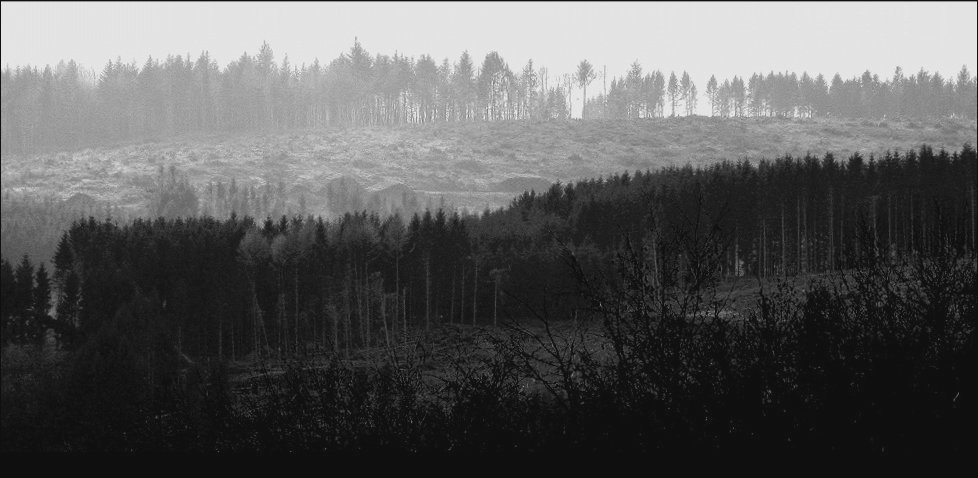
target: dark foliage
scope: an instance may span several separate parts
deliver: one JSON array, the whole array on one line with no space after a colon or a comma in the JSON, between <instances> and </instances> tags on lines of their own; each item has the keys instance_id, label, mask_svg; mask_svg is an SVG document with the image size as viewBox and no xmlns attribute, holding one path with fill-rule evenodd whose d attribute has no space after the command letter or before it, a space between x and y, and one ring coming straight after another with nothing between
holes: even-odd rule
<instances>
[{"instance_id":1,"label":"dark foliage","mask_svg":"<svg viewBox=\"0 0 978 478\"><path fill-rule=\"evenodd\" d=\"M45 272L24 258L17 267L2 261L5 356L3 361L3 449L115 450L444 451L459 452L578 450L586 451L765 450L895 453L966 450L974 417L976 274L974 246L975 151L967 146L959 153L921 151L838 165L831 157L665 170L555 186L543 194L527 192L506 209L471 218L428 211L407 221L358 212L333 221L298 217L273 220L191 218L77 222L66 232L55 255L56 317L44 318L52 305ZM439 326L506 324L511 333L480 335L480 346L434 365L425 350ZM762 286L755 296L731 301L723 287L749 274ZM67 355L52 359L35 332L50 324ZM228 367L250 362L258 370L250 380L230 382ZM385 359L368 359L370 351L383 351Z\"/></svg>"}]
</instances>

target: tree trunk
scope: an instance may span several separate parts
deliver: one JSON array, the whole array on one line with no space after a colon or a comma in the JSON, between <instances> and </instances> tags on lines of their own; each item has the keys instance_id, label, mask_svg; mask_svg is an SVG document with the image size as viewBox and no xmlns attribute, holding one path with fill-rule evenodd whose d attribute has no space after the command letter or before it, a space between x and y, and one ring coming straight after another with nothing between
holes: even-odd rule
<instances>
[{"instance_id":1,"label":"tree trunk","mask_svg":"<svg viewBox=\"0 0 978 478\"><path fill-rule=\"evenodd\" d=\"M253 329L253 344L256 358L260 359L260 345L258 331L259 331L258 322L258 311L259 309L257 301L257 296L254 277L249 277L249 281L251 288L252 307Z\"/></svg>"},{"instance_id":2,"label":"tree trunk","mask_svg":"<svg viewBox=\"0 0 978 478\"><path fill-rule=\"evenodd\" d=\"M975 249L975 233L978 232L975 228L975 206L977 206L975 198L975 188L973 185L971 188L971 250L974 251Z\"/></svg>"},{"instance_id":3,"label":"tree trunk","mask_svg":"<svg viewBox=\"0 0 978 478\"><path fill-rule=\"evenodd\" d=\"M358 321L358 330L360 338L360 345L361 347L366 345L366 339L364 325L363 305L362 288L362 284L359 275L359 269L354 261L353 267L354 275L353 277L355 298L356 302L356 309Z\"/></svg>"},{"instance_id":4,"label":"tree trunk","mask_svg":"<svg viewBox=\"0 0 978 478\"><path fill-rule=\"evenodd\" d=\"M585 115L586 111L586 82L583 86L582 110L582 118L581 116L582 121L586 119Z\"/></svg>"},{"instance_id":5,"label":"tree trunk","mask_svg":"<svg viewBox=\"0 0 978 478\"><path fill-rule=\"evenodd\" d=\"M390 335L388 331L388 326L386 318L386 297L384 293L382 280L381 278L380 287L380 297L381 301L380 306L380 311L382 320L382 324L384 331L384 335L387 349L390 349L391 343Z\"/></svg>"},{"instance_id":6,"label":"tree trunk","mask_svg":"<svg viewBox=\"0 0 978 478\"><path fill-rule=\"evenodd\" d=\"M222 316L219 312L218 323L219 327L218 328L218 360L224 360L223 349L223 325L224 321Z\"/></svg>"},{"instance_id":7,"label":"tree trunk","mask_svg":"<svg viewBox=\"0 0 978 478\"><path fill-rule=\"evenodd\" d=\"M740 277L742 272L740 267L739 250L739 229L735 229L734 259L734 271L735 277ZM661 289L661 282L660 287Z\"/></svg>"},{"instance_id":8,"label":"tree trunk","mask_svg":"<svg viewBox=\"0 0 978 478\"><path fill-rule=\"evenodd\" d=\"M784 203L782 200L781 207L781 241L780 245L781 253L781 261L780 265L781 271L781 276L784 277L786 270L786 252L785 248L786 244L785 227L785 218Z\"/></svg>"},{"instance_id":9,"label":"tree trunk","mask_svg":"<svg viewBox=\"0 0 978 478\"><path fill-rule=\"evenodd\" d=\"M892 230L893 217L892 210L892 197L891 193L887 193L887 244L886 253L889 260L890 252L893 248L892 235L893 237Z\"/></svg>"},{"instance_id":10,"label":"tree trunk","mask_svg":"<svg viewBox=\"0 0 978 478\"><path fill-rule=\"evenodd\" d=\"M364 278L362 291L366 296L363 301L364 307L364 319L363 321L367 347L368 346L372 345L372 333L370 319L370 296L369 273L366 262L364 265Z\"/></svg>"},{"instance_id":11,"label":"tree trunk","mask_svg":"<svg viewBox=\"0 0 978 478\"><path fill-rule=\"evenodd\" d=\"M235 322L233 319L230 323L231 331L230 330L231 338L231 360L236 362L236 352L235 341L236 337L235 330Z\"/></svg>"},{"instance_id":12,"label":"tree trunk","mask_svg":"<svg viewBox=\"0 0 978 478\"><path fill-rule=\"evenodd\" d=\"M829 215L828 219L829 227L829 244L828 265L829 271L833 271L836 269L835 258L835 252L834 215L834 194L832 188L829 188L828 203L828 207Z\"/></svg>"},{"instance_id":13,"label":"tree trunk","mask_svg":"<svg viewBox=\"0 0 978 478\"><path fill-rule=\"evenodd\" d=\"M873 236L873 253L874 257L878 256L879 245L878 230L877 225L878 221L877 216L877 206L878 196L871 196L871 201L870 205L871 209L871 217Z\"/></svg>"},{"instance_id":14,"label":"tree trunk","mask_svg":"<svg viewBox=\"0 0 978 478\"><path fill-rule=\"evenodd\" d=\"M285 271L280 271L278 275L278 280L279 290L277 307L278 335L278 356L280 360L283 356L283 353L287 353L287 322L285 318L286 311L285 300L285 281L283 277ZM282 350L284 346L286 350Z\"/></svg>"},{"instance_id":15,"label":"tree trunk","mask_svg":"<svg viewBox=\"0 0 978 478\"><path fill-rule=\"evenodd\" d=\"M477 305L478 283L478 275L479 265L477 259L474 259L474 279L473 288L474 292L473 299L473 315L472 322L474 326L477 322Z\"/></svg>"},{"instance_id":16,"label":"tree trunk","mask_svg":"<svg viewBox=\"0 0 978 478\"><path fill-rule=\"evenodd\" d=\"M803 273L802 256L801 220L801 208L800 195L796 199L796 244L797 248L796 261L796 273Z\"/></svg>"},{"instance_id":17,"label":"tree trunk","mask_svg":"<svg viewBox=\"0 0 978 478\"><path fill-rule=\"evenodd\" d=\"M846 215L845 202L845 196L843 192L840 196L840 219L839 223L840 225L839 230L840 240L837 254L841 254L842 258L839 258L839 267L843 269L846 265L844 260L846 251L845 232L845 219Z\"/></svg>"},{"instance_id":18,"label":"tree trunk","mask_svg":"<svg viewBox=\"0 0 978 478\"><path fill-rule=\"evenodd\" d=\"M294 318L295 322L294 338L295 344L295 352L298 353L300 349L299 346L299 300L298 277L298 264L295 264L294 271L294 296L295 302L294 306L295 314Z\"/></svg>"},{"instance_id":19,"label":"tree trunk","mask_svg":"<svg viewBox=\"0 0 978 478\"><path fill-rule=\"evenodd\" d=\"M494 290L493 313L493 326L496 327L498 326L498 300L499 278L498 272L494 278Z\"/></svg>"},{"instance_id":20,"label":"tree trunk","mask_svg":"<svg viewBox=\"0 0 978 478\"><path fill-rule=\"evenodd\" d=\"M395 290L394 312L393 314L395 324L400 311L399 302L400 291L399 280L399 259L400 247L399 245L395 251ZM406 334L406 329L404 331Z\"/></svg>"},{"instance_id":21,"label":"tree trunk","mask_svg":"<svg viewBox=\"0 0 978 478\"><path fill-rule=\"evenodd\" d=\"M464 281L465 277L465 273L464 260L461 267L460 292L460 309L459 324L464 323L464 319L465 303L464 299L465 291L465 286Z\"/></svg>"},{"instance_id":22,"label":"tree trunk","mask_svg":"<svg viewBox=\"0 0 978 478\"><path fill-rule=\"evenodd\" d=\"M425 258L425 330L430 332L430 288L431 284L430 271L430 252L427 252Z\"/></svg>"},{"instance_id":23,"label":"tree trunk","mask_svg":"<svg viewBox=\"0 0 978 478\"><path fill-rule=\"evenodd\" d=\"M344 328L345 346L345 354L348 360L350 356L352 319L352 307L350 295L352 294L352 288L351 281L352 279L350 270L351 266L349 262L347 262L347 278L344 293L344 320L345 324Z\"/></svg>"}]
</instances>

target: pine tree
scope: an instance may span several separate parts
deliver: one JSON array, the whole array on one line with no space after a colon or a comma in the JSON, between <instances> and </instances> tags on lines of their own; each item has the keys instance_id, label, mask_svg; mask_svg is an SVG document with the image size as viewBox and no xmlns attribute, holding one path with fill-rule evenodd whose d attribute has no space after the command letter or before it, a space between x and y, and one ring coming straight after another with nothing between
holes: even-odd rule
<instances>
[{"instance_id":1,"label":"pine tree","mask_svg":"<svg viewBox=\"0 0 978 478\"><path fill-rule=\"evenodd\" d=\"M675 111L680 94L680 89L678 81L676 76L673 71L670 75L667 89L667 93L669 98L671 110L671 117L675 117Z\"/></svg>"},{"instance_id":2,"label":"pine tree","mask_svg":"<svg viewBox=\"0 0 978 478\"><path fill-rule=\"evenodd\" d=\"M74 266L74 255L71 246L68 234L64 233L59 241L54 257L55 272L54 275L55 282L59 289L63 289L65 280L68 274Z\"/></svg>"},{"instance_id":3,"label":"pine tree","mask_svg":"<svg viewBox=\"0 0 978 478\"><path fill-rule=\"evenodd\" d=\"M684 71L681 77L679 86L679 90L680 98L684 105L685 113L687 116L691 114L689 105L690 103L690 93L692 85L692 81L690 77L686 71Z\"/></svg>"},{"instance_id":4,"label":"pine tree","mask_svg":"<svg viewBox=\"0 0 978 478\"><path fill-rule=\"evenodd\" d=\"M13 267L6 259L0 259L0 330L3 334L0 340L1 344L6 344L13 340L13 325L14 298L16 291L16 278Z\"/></svg>"},{"instance_id":5,"label":"pine tree","mask_svg":"<svg viewBox=\"0 0 978 478\"><path fill-rule=\"evenodd\" d=\"M706 91L707 97L710 104L711 112L711 116L715 116L717 112L717 100L718 84L716 79L714 75L711 75L710 79L707 84Z\"/></svg>"},{"instance_id":6,"label":"pine tree","mask_svg":"<svg viewBox=\"0 0 978 478\"><path fill-rule=\"evenodd\" d=\"M59 298L56 310L56 315L57 319L54 323L54 329L58 342L64 345L73 345L73 341L74 333L78 326L78 311L80 300L80 282L78 276L73 271L69 271L60 290Z\"/></svg>"},{"instance_id":7,"label":"pine tree","mask_svg":"<svg viewBox=\"0 0 978 478\"><path fill-rule=\"evenodd\" d=\"M35 342L42 340L46 331L51 325L50 309L52 305L51 282L49 276L43 263L38 266L35 276L35 286L33 291L32 312L32 320L29 326L29 339Z\"/></svg>"},{"instance_id":8,"label":"pine tree","mask_svg":"<svg viewBox=\"0 0 978 478\"><path fill-rule=\"evenodd\" d=\"M13 322L12 333L12 340L17 343L27 343L30 337L29 328L31 322L34 282L34 269L26 253L22 259L15 272L15 288L13 298L13 305L12 318Z\"/></svg>"},{"instance_id":9,"label":"pine tree","mask_svg":"<svg viewBox=\"0 0 978 478\"><path fill-rule=\"evenodd\" d=\"M585 119L585 116L587 100L586 89L589 83L593 81L596 77L596 73L594 72L591 64L586 60L582 60L578 66L576 77L579 86L583 89L582 106L582 119Z\"/></svg>"}]
</instances>

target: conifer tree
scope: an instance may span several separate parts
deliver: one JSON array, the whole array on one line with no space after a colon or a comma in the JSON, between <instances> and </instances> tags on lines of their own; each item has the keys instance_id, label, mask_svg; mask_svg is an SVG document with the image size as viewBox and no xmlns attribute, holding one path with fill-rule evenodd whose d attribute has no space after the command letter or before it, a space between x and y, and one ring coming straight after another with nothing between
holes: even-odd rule
<instances>
[{"instance_id":1,"label":"conifer tree","mask_svg":"<svg viewBox=\"0 0 978 478\"><path fill-rule=\"evenodd\" d=\"M670 75L667 90L668 95L670 104L671 112L670 116L675 118L675 111L678 101L680 97L680 89L678 81L676 76L673 71Z\"/></svg>"},{"instance_id":2,"label":"conifer tree","mask_svg":"<svg viewBox=\"0 0 978 478\"><path fill-rule=\"evenodd\" d=\"M582 60L578 66L576 77L578 84L583 89L582 106L582 119L585 119L587 99L586 91L587 85L596 78L596 74L593 70L592 65L586 60Z\"/></svg>"},{"instance_id":3,"label":"conifer tree","mask_svg":"<svg viewBox=\"0 0 978 478\"><path fill-rule=\"evenodd\" d=\"M711 112L711 116L715 116L717 112L717 100L718 84L716 78L712 74L707 84L706 90L707 98L710 104Z\"/></svg>"},{"instance_id":4,"label":"conifer tree","mask_svg":"<svg viewBox=\"0 0 978 478\"><path fill-rule=\"evenodd\" d=\"M6 259L0 259L0 326L3 336L1 342L5 344L15 339L12 334L13 326L14 296L16 292L16 279L13 267Z\"/></svg>"},{"instance_id":5,"label":"conifer tree","mask_svg":"<svg viewBox=\"0 0 978 478\"><path fill-rule=\"evenodd\" d=\"M52 304L51 281L43 262L38 267L35 276L35 284L33 292L32 311L32 319L29 330L30 340L35 342L42 339L46 330L50 327L51 322L50 312Z\"/></svg>"},{"instance_id":6,"label":"conifer tree","mask_svg":"<svg viewBox=\"0 0 978 478\"><path fill-rule=\"evenodd\" d=\"M33 321L32 314L34 283L34 269L25 253L15 272L15 288L13 296L13 328L12 333L14 341L18 343L27 343L30 338L30 325Z\"/></svg>"}]
</instances>

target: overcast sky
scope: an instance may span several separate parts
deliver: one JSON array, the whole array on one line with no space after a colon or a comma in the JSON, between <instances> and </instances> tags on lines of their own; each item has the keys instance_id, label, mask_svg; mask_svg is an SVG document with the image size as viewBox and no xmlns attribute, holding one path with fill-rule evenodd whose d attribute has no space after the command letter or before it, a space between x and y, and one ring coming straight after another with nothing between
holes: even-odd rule
<instances>
[{"instance_id":1,"label":"overcast sky","mask_svg":"<svg viewBox=\"0 0 978 478\"><path fill-rule=\"evenodd\" d=\"M600 74L587 93L601 91L600 69L606 65L609 78L623 74L636 59L645 69L688 71L702 94L711 73L721 79L754 72L791 71L856 76L867 70L889 78L898 64L910 73L922 69L952 77L965 64L974 75L978 46L978 2L862 3L684 3L582 2L498 3L398 3L109 2L104 3L6 2L2 4L2 46L0 65L55 65L60 59L71 59L97 70L116 57L142 65L148 56L164 59L169 53L196 56L206 49L222 67L245 52L254 55L263 41L269 42L279 63L286 52L292 64L310 63L317 57L325 63L348 50L356 36L370 54L399 52L415 57L426 54L455 61L465 49L479 62L490 51L497 50L515 71L532 58L536 67L545 66L552 72L570 72L582 58L591 61ZM579 110L579 91L573 109Z\"/></svg>"}]
</instances>

